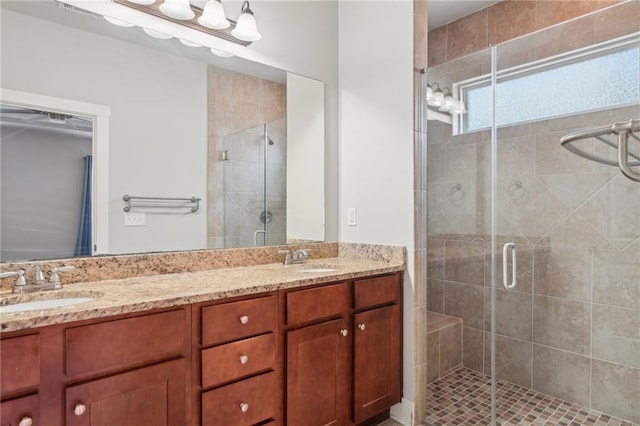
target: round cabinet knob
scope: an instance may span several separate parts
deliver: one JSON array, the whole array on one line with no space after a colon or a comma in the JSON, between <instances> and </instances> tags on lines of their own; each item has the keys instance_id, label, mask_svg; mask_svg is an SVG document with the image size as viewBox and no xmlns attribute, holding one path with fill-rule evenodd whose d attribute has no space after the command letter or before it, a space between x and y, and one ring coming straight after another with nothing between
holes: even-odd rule
<instances>
[{"instance_id":1,"label":"round cabinet knob","mask_svg":"<svg viewBox=\"0 0 640 426\"><path fill-rule=\"evenodd\" d=\"M241 315L239 319L242 324L247 324L249 321L249 317L246 315Z\"/></svg>"},{"instance_id":2,"label":"round cabinet knob","mask_svg":"<svg viewBox=\"0 0 640 426\"><path fill-rule=\"evenodd\" d=\"M366 327L367 326L363 323L359 323L361 324L357 324L359 325L357 326L359 330L364 331L365 331Z\"/></svg>"},{"instance_id":3,"label":"round cabinet knob","mask_svg":"<svg viewBox=\"0 0 640 426\"><path fill-rule=\"evenodd\" d=\"M348 330L346 329L342 329L341 331L340 329L340 334L345 337L348 335Z\"/></svg>"},{"instance_id":4,"label":"round cabinet knob","mask_svg":"<svg viewBox=\"0 0 640 426\"><path fill-rule=\"evenodd\" d=\"M247 412L249 409L249 404L245 402L241 402L243 403L240 403L240 410L243 412Z\"/></svg>"},{"instance_id":5,"label":"round cabinet knob","mask_svg":"<svg viewBox=\"0 0 640 426\"><path fill-rule=\"evenodd\" d=\"M80 416L84 414L86 411L86 405L81 403L77 403L74 407L74 413L76 416Z\"/></svg>"},{"instance_id":6,"label":"round cabinet knob","mask_svg":"<svg viewBox=\"0 0 640 426\"><path fill-rule=\"evenodd\" d=\"M239 359L241 364L247 364L247 363L249 359L247 355L241 355Z\"/></svg>"},{"instance_id":7,"label":"round cabinet knob","mask_svg":"<svg viewBox=\"0 0 640 426\"><path fill-rule=\"evenodd\" d=\"M26 416L22 418L21 418L18 424L18 426L32 426L33 424L33 419L30 417Z\"/></svg>"}]
</instances>

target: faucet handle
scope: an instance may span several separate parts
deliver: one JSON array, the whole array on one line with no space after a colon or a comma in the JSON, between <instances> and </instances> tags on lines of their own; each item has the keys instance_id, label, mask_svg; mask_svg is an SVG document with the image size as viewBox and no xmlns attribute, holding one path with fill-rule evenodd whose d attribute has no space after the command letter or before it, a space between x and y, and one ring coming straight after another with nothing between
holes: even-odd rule
<instances>
[{"instance_id":1,"label":"faucet handle","mask_svg":"<svg viewBox=\"0 0 640 426\"><path fill-rule=\"evenodd\" d=\"M44 274L40 266L37 266L36 269L34 276L34 284L41 284L45 282Z\"/></svg>"},{"instance_id":2,"label":"faucet handle","mask_svg":"<svg viewBox=\"0 0 640 426\"><path fill-rule=\"evenodd\" d=\"M24 277L25 271L21 269L17 271L4 272L0 273L0 279L9 277L14 276L18 276L17 280L16 281L15 286L24 286L26 285L26 281Z\"/></svg>"},{"instance_id":3,"label":"faucet handle","mask_svg":"<svg viewBox=\"0 0 640 426\"><path fill-rule=\"evenodd\" d=\"M289 250L279 250L277 254L284 255L283 263L286 264L291 260L291 251Z\"/></svg>"},{"instance_id":4,"label":"faucet handle","mask_svg":"<svg viewBox=\"0 0 640 426\"><path fill-rule=\"evenodd\" d=\"M50 277L49 282L55 284L54 289L58 289L62 287L60 278L59 273L73 270L76 268L73 266L61 266L63 267L58 267L52 268Z\"/></svg>"}]
</instances>

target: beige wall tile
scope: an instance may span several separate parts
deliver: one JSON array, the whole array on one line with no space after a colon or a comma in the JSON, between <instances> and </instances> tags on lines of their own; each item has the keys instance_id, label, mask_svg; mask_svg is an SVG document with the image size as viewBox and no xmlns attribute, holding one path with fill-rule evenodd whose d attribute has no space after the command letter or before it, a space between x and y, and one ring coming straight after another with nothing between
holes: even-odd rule
<instances>
[{"instance_id":1,"label":"beige wall tile","mask_svg":"<svg viewBox=\"0 0 640 426\"><path fill-rule=\"evenodd\" d=\"M594 359L592 367L592 377L591 381L592 389L592 408L608 413L618 413L615 415L629 420L635 423L640 423L640 389L640 369L627 367L622 366Z\"/></svg>"},{"instance_id":2,"label":"beige wall tile","mask_svg":"<svg viewBox=\"0 0 640 426\"><path fill-rule=\"evenodd\" d=\"M445 282L440 280L432 279L428 279L427 300L427 310L439 313L444 313L444 306L445 286Z\"/></svg>"},{"instance_id":3,"label":"beige wall tile","mask_svg":"<svg viewBox=\"0 0 640 426\"><path fill-rule=\"evenodd\" d=\"M533 300L531 294L512 291L496 290L496 332L502 335L516 338L525 341L532 341L532 322ZM485 330L491 331L491 288L485 288Z\"/></svg>"},{"instance_id":4,"label":"beige wall tile","mask_svg":"<svg viewBox=\"0 0 640 426\"><path fill-rule=\"evenodd\" d=\"M590 348L590 332L591 328L590 313L590 305L586 303L570 301L565 299L542 296L534 296L534 312L533 335L534 342L541 344L582 354L589 354Z\"/></svg>"},{"instance_id":5,"label":"beige wall tile","mask_svg":"<svg viewBox=\"0 0 640 426\"><path fill-rule=\"evenodd\" d=\"M534 289L535 294L554 296L587 302L591 300L591 250L586 248L582 249L547 247L535 247L535 269L534 274L535 278Z\"/></svg>"},{"instance_id":6,"label":"beige wall tile","mask_svg":"<svg viewBox=\"0 0 640 426\"><path fill-rule=\"evenodd\" d=\"M487 47L488 45L488 11L485 9L460 19L448 25L447 48L447 58L450 59L459 57Z\"/></svg>"},{"instance_id":7,"label":"beige wall tile","mask_svg":"<svg viewBox=\"0 0 640 426\"><path fill-rule=\"evenodd\" d=\"M589 406L590 374L590 359L587 357L534 344L533 349L533 389L562 399L579 403L585 406Z\"/></svg>"},{"instance_id":8,"label":"beige wall tile","mask_svg":"<svg viewBox=\"0 0 640 426\"><path fill-rule=\"evenodd\" d=\"M427 381L431 382L439 378L440 353L439 346L439 331L434 331L427 334L426 337L426 361Z\"/></svg>"},{"instance_id":9,"label":"beige wall tile","mask_svg":"<svg viewBox=\"0 0 640 426\"><path fill-rule=\"evenodd\" d=\"M458 323L445 328L440 329L440 374L441 376L454 369L460 366L462 362L462 323Z\"/></svg>"},{"instance_id":10,"label":"beige wall tile","mask_svg":"<svg viewBox=\"0 0 640 426\"><path fill-rule=\"evenodd\" d=\"M617 7L604 10L595 15L595 42L603 41L640 31L640 0L625 1Z\"/></svg>"},{"instance_id":11,"label":"beige wall tile","mask_svg":"<svg viewBox=\"0 0 640 426\"><path fill-rule=\"evenodd\" d=\"M532 343L516 339L501 335L496 335L496 370L497 378L529 388L532 386L532 376L531 378L533 354ZM490 374L490 333L485 333L485 374Z\"/></svg>"},{"instance_id":12,"label":"beige wall tile","mask_svg":"<svg viewBox=\"0 0 640 426\"><path fill-rule=\"evenodd\" d=\"M536 2L526 0L522 1L506 0L496 4L488 9L489 13L489 44L494 45L520 36L535 31Z\"/></svg>"},{"instance_id":13,"label":"beige wall tile","mask_svg":"<svg viewBox=\"0 0 640 426\"><path fill-rule=\"evenodd\" d=\"M482 329L483 324L484 300L483 287L472 285L455 283L451 282L446 282L445 287L445 314L461 318L466 326Z\"/></svg>"},{"instance_id":14,"label":"beige wall tile","mask_svg":"<svg viewBox=\"0 0 640 426\"><path fill-rule=\"evenodd\" d=\"M640 368L640 311L601 305L594 305L593 310L592 351L593 357L636 368Z\"/></svg>"},{"instance_id":15,"label":"beige wall tile","mask_svg":"<svg viewBox=\"0 0 640 426\"><path fill-rule=\"evenodd\" d=\"M636 309L640 310L640 266L640 251L631 249L623 251L614 251L594 250L594 256L593 269L594 273L593 282L593 302L598 303Z\"/></svg>"},{"instance_id":16,"label":"beige wall tile","mask_svg":"<svg viewBox=\"0 0 640 426\"><path fill-rule=\"evenodd\" d=\"M484 283L485 251L485 243L476 241L447 241L445 247L445 277L447 281L453 281L463 283L473 284L482 286Z\"/></svg>"},{"instance_id":17,"label":"beige wall tile","mask_svg":"<svg viewBox=\"0 0 640 426\"><path fill-rule=\"evenodd\" d=\"M447 62L447 40L448 26L443 26L428 32L428 63L429 67L442 63Z\"/></svg>"},{"instance_id":18,"label":"beige wall tile","mask_svg":"<svg viewBox=\"0 0 640 426\"><path fill-rule=\"evenodd\" d=\"M484 332L478 329L464 326L463 329L463 365L476 371L483 372L484 340Z\"/></svg>"}]
</instances>

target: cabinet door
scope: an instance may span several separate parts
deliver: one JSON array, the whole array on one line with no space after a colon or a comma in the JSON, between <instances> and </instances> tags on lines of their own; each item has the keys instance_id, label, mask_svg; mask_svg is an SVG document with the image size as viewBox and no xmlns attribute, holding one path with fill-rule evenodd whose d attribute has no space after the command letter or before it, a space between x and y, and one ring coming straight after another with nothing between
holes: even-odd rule
<instances>
[{"instance_id":1,"label":"cabinet door","mask_svg":"<svg viewBox=\"0 0 640 426\"><path fill-rule=\"evenodd\" d=\"M287 350L286 407L287 415L286 424L292 426L304 425L313 426L342 425L346 423L348 416L349 398L347 394L349 371L350 334L347 329L346 319L339 319L287 332Z\"/></svg>"},{"instance_id":2,"label":"cabinet door","mask_svg":"<svg viewBox=\"0 0 640 426\"><path fill-rule=\"evenodd\" d=\"M185 363L183 359L171 361L66 388L66 397L65 426L109 426L118 425L157 426L170 425L181 426L186 424L185 406L186 402L185 389Z\"/></svg>"},{"instance_id":3,"label":"cabinet door","mask_svg":"<svg viewBox=\"0 0 640 426\"><path fill-rule=\"evenodd\" d=\"M31 424L35 426L39 425L39 399L37 394L34 395L18 398L12 400L4 401L0 404L0 424L3 426L14 426Z\"/></svg>"},{"instance_id":4,"label":"cabinet door","mask_svg":"<svg viewBox=\"0 0 640 426\"><path fill-rule=\"evenodd\" d=\"M391 305L356 314L354 318L354 421L358 423L388 408L400 400L401 371L400 356L401 345L400 314L398 305Z\"/></svg>"}]
</instances>

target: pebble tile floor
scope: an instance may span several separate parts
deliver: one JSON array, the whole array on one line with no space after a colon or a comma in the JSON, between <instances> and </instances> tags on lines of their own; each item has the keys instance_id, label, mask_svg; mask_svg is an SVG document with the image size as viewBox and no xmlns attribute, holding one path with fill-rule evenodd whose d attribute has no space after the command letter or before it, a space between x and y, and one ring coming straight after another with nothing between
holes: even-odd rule
<instances>
[{"instance_id":1,"label":"pebble tile floor","mask_svg":"<svg viewBox=\"0 0 640 426\"><path fill-rule=\"evenodd\" d=\"M610 416L594 410L590 410L573 403L567 402L508 382L497 380L497 425L543 426L576 426L580 425L597 426L640 426L635 423ZM490 425L490 377L470 369L462 367L427 385L427 413L426 424L430 426L469 425Z\"/></svg>"}]
</instances>

